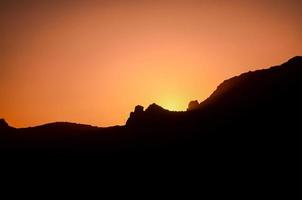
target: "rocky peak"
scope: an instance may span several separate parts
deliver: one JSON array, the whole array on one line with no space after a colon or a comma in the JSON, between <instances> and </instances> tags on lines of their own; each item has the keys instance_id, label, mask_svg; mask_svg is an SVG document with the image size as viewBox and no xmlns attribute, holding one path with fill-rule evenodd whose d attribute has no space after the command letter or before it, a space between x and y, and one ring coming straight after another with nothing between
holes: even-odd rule
<instances>
[{"instance_id":1,"label":"rocky peak","mask_svg":"<svg viewBox=\"0 0 302 200\"><path fill-rule=\"evenodd\" d=\"M198 108L199 106L199 104L197 100L193 100L195 101L190 101L189 105L188 106L187 111L194 110Z\"/></svg>"},{"instance_id":2,"label":"rocky peak","mask_svg":"<svg viewBox=\"0 0 302 200\"><path fill-rule=\"evenodd\" d=\"M134 113L142 113L144 111L144 107L140 105L137 105L135 108Z\"/></svg>"}]
</instances>

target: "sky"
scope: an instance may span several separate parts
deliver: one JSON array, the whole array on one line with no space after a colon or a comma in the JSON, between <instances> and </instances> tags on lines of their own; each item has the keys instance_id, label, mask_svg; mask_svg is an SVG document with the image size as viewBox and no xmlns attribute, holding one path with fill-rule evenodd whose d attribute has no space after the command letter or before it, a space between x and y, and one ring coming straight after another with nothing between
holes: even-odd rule
<instances>
[{"instance_id":1,"label":"sky","mask_svg":"<svg viewBox=\"0 0 302 200\"><path fill-rule=\"evenodd\" d=\"M0 118L5 118L8 123L15 127L28 127L56 121L67 121L102 126L123 125L134 107L139 104L145 107L152 103L156 103L169 110L185 110L190 100L205 100L223 80L245 72L280 64L296 55L302 55L302 0L185 0L120 0L86 1L14 0L8 1L2 0L0 6Z\"/></svg>"}]
</instances>

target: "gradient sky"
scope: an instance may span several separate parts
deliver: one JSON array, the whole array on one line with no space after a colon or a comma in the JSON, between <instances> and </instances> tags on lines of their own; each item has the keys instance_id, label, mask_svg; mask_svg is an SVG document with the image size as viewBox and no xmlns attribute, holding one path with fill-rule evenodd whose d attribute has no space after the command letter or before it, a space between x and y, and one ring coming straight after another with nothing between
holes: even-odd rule
<instances>
[{"instance_id":1,"label":"gradient sky","mask_svg":"<svg viewBox=\"0 0 302 200\"><path fill-rule=\"evenodd\" d=\"M145 107L154 102L170 110L185 110L190 100L205 100L223 80L249 70L253 70L279 64L296 55L302 55L302 0L238 0L218 1L214 0L152 1L139 0L75 1L0 1L0 118L4 118L14 127L24 127L57 121L68 121L103 126L124 124L135 105L140 104Z\"/></svg>"}]
</instances>

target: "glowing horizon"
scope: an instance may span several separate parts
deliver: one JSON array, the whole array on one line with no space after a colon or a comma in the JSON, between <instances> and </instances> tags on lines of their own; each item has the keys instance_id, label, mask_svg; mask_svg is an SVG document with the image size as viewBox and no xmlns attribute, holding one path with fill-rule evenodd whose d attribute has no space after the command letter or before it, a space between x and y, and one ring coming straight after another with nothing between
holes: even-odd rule
<instances>
[{"instance_id":1,"label":"glowing horizon","mask_svg":"<svg viewBox=\"0 0 302 200\"><path fill-rule=\"evenodd\" d=\"M302 12L302 1L298 0L229 1L203 0L160 0L156 1L142 0L115 1L30 1L26 3L21 1L1 1L0 6L1 47L0 60L0 117L5 119L14 127L27 127L57 121L67 121L101 126L123 125L137 104L146 107L150 104L155 103L169 110L186 110L189 101L196 100L200 102L208 97L223 80L244 72L280 64L294 56L302 54Z\"/></svg>"}]
</instances>

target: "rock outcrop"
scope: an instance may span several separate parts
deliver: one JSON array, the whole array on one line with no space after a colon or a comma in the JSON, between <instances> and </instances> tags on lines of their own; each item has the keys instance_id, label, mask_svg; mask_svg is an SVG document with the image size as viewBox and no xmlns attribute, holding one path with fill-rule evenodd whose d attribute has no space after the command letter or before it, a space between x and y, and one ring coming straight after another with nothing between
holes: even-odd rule
<instances>
[{"instance_id":1,"label":"rock outcrop","mask_svg":"<svg viewBox=\"0 0 302 200\"><path fill-rule=\"evenodd\" d=\"M0 128L5 128L9 127L8 123L3 119L0 119Z\"/></svg>"},{"instance_id":2,"label":"rock outcrop","mask_svg":"<svg viewBox=\"0 0 302 200\"><path fill-rule=\"evenodd\" d=\"M188 106L187 111L189 111L197 109L199 106L199 104L197 100L193 100L195 101L191 101Z\"/></svg>"}]
</instances>

